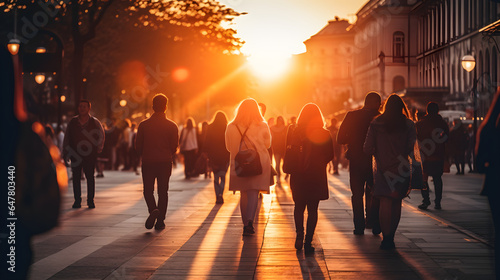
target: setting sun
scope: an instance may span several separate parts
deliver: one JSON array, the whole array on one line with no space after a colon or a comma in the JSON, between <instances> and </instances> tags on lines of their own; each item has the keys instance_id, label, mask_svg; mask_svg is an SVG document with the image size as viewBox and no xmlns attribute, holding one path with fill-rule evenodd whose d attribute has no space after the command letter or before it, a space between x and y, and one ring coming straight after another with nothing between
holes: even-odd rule
<instances>
[{"instance_id":1,"label":"setting sun","mask_svg":"<svg viewBox=\"0 0 500 280\"><path fill-rule=\"evenodd\" d=\"M289 70L290 62L290 57L286 56L273 56L272 54L266 55L259 54L255 54L248 57L248 62L251 70L254 75L258 78L264 81L270 80L278 78L284 74Z\"/></svg>"}]
</instances>

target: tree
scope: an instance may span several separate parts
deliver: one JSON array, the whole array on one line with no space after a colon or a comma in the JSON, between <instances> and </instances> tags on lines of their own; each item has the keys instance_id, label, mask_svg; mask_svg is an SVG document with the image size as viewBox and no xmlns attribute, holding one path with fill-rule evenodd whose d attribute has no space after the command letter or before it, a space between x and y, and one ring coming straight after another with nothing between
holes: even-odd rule
<instances>
[{"instance_id":1,"label":"tree","mask_svg":"<svg viewBox=\"0 0 500 280\"><path fill-rule=\"evenodd\" d=\"M50 16L41 28L55 29L64 38L73 43L72 62L73 91L77 100L83 97L83 63L85 55L85 46L94 39L102 21L106 14L112 14L117 22L148 30L160 30L168 34L169 38L176 42L185 42L189 45L202 45L206 51L220 51L228 54L233 53L237 54L243 42L235 37L236 31L229 28L225 28L223 24L242 14L222 5L218 2L213 0L187 0L183 1L175 0L150 1L146 0L43 0L37 3L30 0L11 0L0 6L4 13L12 15L15 9L22 10L22 15L28 19L33 18L40 12L44 12ZM6 22L12 22L10 17Z\"/></svg>"}]
</instances>

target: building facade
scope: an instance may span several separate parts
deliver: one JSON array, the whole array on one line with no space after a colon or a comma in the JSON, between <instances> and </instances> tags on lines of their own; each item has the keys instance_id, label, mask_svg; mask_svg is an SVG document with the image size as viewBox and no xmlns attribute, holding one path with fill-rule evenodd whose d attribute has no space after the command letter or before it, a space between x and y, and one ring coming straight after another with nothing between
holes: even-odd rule
<instances>
[{"instance_id":1,"label":"building facade","mask_svg":"<svg viewBox=\"0 0 500 280\"><path fill-rule=\"evenodd\" d=\"M305 57L306 72L312 87L313 100L319 104L340 109L344 107L353 94L353 84L352 80L353 74L353 60L354 34L346 29L351 25L347 20L337 18L336 16L335 20L329 21L327 26L304 42L307 50Z\"/></svg>"},{"instance_id":2,"label":"building facade","mask_svg":"<svg viewBox=\"0 0 500 280\"><path fill-rule=\"evenodd\" d=\"M361 100L368 91L377 91L385 97L392 93L397 92L416 85L416 47L416 34L411 32L412 27L417 23L408 18L412 5L407 1L370 0L356 13L357 21L348 29L355 34L354 46L354 96L354 100Z\"/></svg>"},{"instance_id":3,"label":"building facade","mask_svg":"<svg viewBox=\"0 0 500 280\"><path fill-rule=\"evenodd\" d=\"M427 88L449 88L449 93L443 100L447 107L458 110L467 111L470 117L474 109L472 89L476 78L477 84L477 111L478 117L484 117L490 104L493 95L500 80L500 74L498 70L500 66L498 47L496 43L498 39L498 21L500 17L500 1L494 0L419 0L414 5L409 16L417 19L417 27L411 30L417 34L417 65L418 87ZM476 65L473 71L469 73L462 68L461 60L464 55L472 55L475 59Z\"/></svg>"}]
</instances>

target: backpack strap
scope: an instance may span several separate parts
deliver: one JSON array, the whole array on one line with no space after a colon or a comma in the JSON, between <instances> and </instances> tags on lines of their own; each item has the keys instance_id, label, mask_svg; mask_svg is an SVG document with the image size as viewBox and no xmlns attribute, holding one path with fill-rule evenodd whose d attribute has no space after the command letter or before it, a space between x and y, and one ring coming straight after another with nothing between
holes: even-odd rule
<instances>
[{"instance_id":1,"label":"backpack strap","mask_svg":"<svg viewBox=\"0 0 500 280\"><path fill-rule=\"evenodd\" d=\"M241 149L242 142L243 144L244 142L248 149L248 146L244 140L245 135L246 137L246 132L247 132L249 128L248 126L242 134L240 129L236 124L236 127L241 136L240 145L240 151ZM247 137L248 141L250 142L254 149L255 150L257 151L257 149L253 142Z\"/></svg>"}]
</instances>

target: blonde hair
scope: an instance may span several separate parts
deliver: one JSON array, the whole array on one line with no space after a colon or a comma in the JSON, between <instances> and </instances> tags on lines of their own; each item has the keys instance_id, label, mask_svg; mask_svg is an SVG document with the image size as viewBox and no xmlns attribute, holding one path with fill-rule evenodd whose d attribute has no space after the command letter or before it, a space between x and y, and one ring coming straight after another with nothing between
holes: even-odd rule
<instances>
[{"instance_id":1,"label":"blonde hair","mask_svg":"<svg viewBox=\"0 0 500 280\"><path fill-rule=\"evenodd\" d=\"M251 98L247 98L240 102L236 110L235 116L231 123L248 127L253 123L266 122L262 115L258 104L255 99Z\"/></svg>"}]
</instances>

